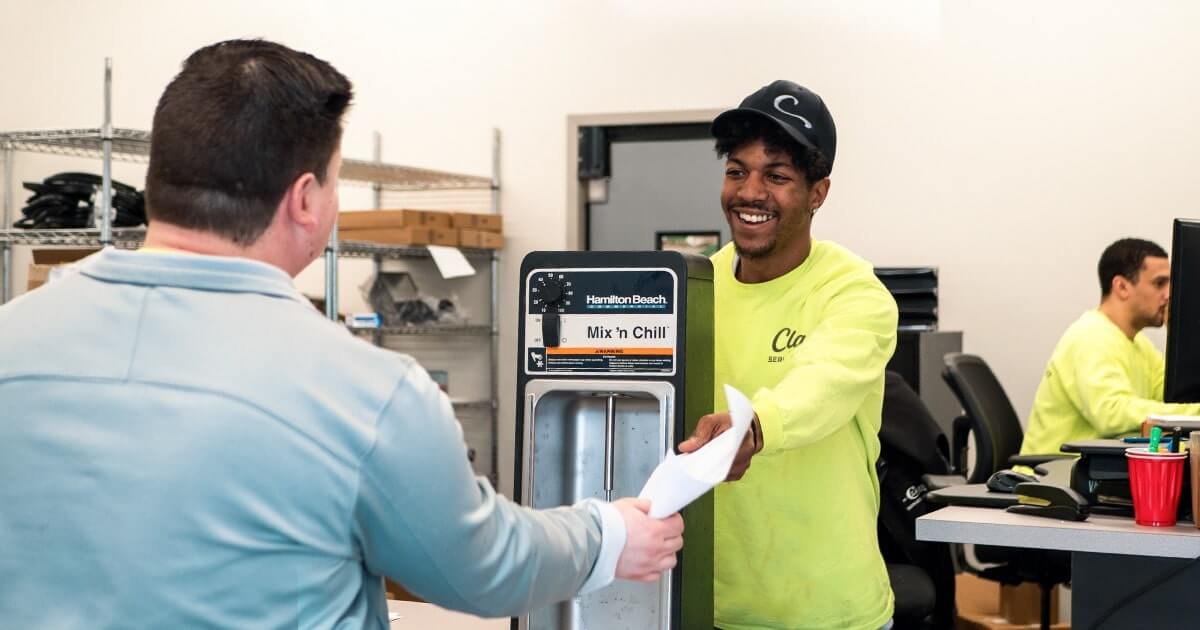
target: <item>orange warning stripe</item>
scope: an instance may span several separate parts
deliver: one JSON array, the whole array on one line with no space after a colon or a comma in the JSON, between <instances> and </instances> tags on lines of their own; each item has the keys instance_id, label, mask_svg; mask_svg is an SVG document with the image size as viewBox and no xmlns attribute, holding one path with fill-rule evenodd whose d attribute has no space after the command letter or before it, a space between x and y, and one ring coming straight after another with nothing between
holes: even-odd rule
<instances>
[{"instance_id":1,"label":"orange warning stripe","mask_svg":"<svg viewBox=\"0 0 1200 630\"><path fill-rule=\"evenodd\" d=\"M623 354L640 355L672 355L675 351L671 348L583 348L551 347L546 350L548 355L619 355Z\"/></svg>"}]
</instances>

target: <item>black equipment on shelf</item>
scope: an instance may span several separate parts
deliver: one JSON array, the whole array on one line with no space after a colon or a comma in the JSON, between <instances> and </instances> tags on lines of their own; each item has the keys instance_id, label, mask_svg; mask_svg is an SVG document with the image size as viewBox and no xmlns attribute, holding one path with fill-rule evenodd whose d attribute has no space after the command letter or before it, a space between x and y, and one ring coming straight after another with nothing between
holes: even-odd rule
<instances>
[{"instance_id":1,"label":"black equipment on shelf","mask_svg":"<svg viewBox=\"0 0 1200 630\"><path fill-rule=\"evenodd\" d=\"M14 227L22 229L80 229L92 227L94 220L95 200L103 185L102 177L91 173L63 172L46 177L42 182L24 182L24 187L33 193L22 210L23 217L14 223ZM114 212L112 223L113 227L132 227L146 223L144 195L131 186L111 180L111 206Z\"/></svg>"},{"instance_id":2,"label":"black equipment on shelf","mask_svg":"<svg viewBox=\"0 0 1200 630\"><path fill-rule=\"evenodd\" d=\"M937 269L932 267L875 267L875 273L892 295L897 304L899 312L899 330L922 331L936 330L938 321L938 284Z\"/></svg>"}]
</instances>

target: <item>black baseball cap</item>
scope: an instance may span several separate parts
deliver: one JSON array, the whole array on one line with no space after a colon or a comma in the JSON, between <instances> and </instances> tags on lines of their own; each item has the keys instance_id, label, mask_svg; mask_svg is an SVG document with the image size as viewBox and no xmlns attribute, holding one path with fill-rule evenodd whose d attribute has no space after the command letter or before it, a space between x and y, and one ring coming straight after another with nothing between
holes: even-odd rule
<instances>
[{"instance_id":1,"label":"black baseball cap","mask_svg":"<svg viewBox=\"0 0 1200 630\"><path fill-rule=\"evenodd\" d=\"M715 138L730 135L730 126L734 121L751 117L765 118L775 123L800 144L820 152L832 166L836 151L836 130L832 116L821 97L804 87L790 81L776 80L745 98L737 108L725 111L716 117L711 126L711 132Z\"/></svg>"}]
</instances>

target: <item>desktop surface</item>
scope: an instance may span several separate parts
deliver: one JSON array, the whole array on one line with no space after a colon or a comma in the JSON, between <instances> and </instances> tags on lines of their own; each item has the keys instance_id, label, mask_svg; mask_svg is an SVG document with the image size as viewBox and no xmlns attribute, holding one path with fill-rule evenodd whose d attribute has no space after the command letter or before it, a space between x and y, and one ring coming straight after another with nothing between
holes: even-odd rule
<instances>
[{"instance_id":1,"label":"desktop surface","mask_svg":"<svg viewBox=\"0 0 1200 630\"><path fill-rule=\"evenodd\" d=\"M1170 558L1200 558L1200 531L1190 522L1181 521L1172 527L1150 527L1136 525L1131 517L1092 515L1087 521L1075 522L1011 513L1001 509L957 506L951 506L937 510L917 519L916 536L918 540L1046 549L1080 552Z\"/></svg>"}]
</instances>

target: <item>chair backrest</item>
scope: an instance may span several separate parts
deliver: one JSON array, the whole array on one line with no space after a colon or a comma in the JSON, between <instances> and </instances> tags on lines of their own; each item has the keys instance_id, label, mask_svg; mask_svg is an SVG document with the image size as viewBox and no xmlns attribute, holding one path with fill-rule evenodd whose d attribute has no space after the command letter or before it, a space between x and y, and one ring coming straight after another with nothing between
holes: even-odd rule
<instances>
[{"instance_id":1,"label":"chair backrest","mask_svg":"<svg viewBox=\"0 0 1200 630\"><path fill-rule=\"evenodd\" d=\"M984 360L978 356L964 353L947 353L944 358L943 377L960 402L970 423L976 446L975 468L968 477L968 483L983 483L993 472L1007 467L1008 458L1018 453L1023 439L1023 432L1017 415L1002 386Z\"/></svg>"},{"instance_id":2,"label":"chair backrest","mask_svg":"<svg viewBox=\"0 0 1200 630\"><path fill-rule=\"evenodd\" d=\"M913 590L913 581L896 590L896 627L922 627L917 621L932 613L932 628L952 628L955 620L955 570L952 552L948 544L917 541L915 531L917 518L937 508L925 500L926 487L922 479L925 474L943 475L948 472L946 438L925 405L900 374L887 370L886 375L880 434L880 454L877 463L880 488L878 531L880 550L888 564L889 576L897 577L896 569L907 566L908 575L919 574L928 581L929 591Z\"/></svg>"},{"instance_id":3,"label":"chair backrest","mask_svg":"<svg viewBox=\"0 0 1200 630\"><path fill-rule=\"evenodd\" d=\"M926 405L912 388L899 373L887 369L885 373L885 387L879 436L882 446L903 454L919 466L921 474L945 475L950 472L948 463L949 449L948 441Z\"/></svg>"}]
</instances>

